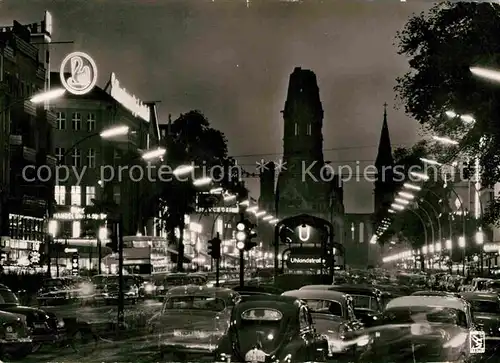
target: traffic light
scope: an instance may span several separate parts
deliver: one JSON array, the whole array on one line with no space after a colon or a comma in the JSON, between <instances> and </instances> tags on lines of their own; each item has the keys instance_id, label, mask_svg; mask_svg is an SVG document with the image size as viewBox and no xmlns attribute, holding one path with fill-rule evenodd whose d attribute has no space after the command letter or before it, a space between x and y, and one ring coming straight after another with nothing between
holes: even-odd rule
<instances>
[{"instance_id":1,"label":"traffic light","mask_svg":"<svg viewBox=\"0 0 500 363\"><path fill-rule=\"evenodd\" d=\"M72 263L71 268L72 274L73 276L77 276L79 273L79 254L77 253L73 253L72 256Z\"/></svg>"},{"instance_id":2,"label":"traffic light","mask_svg":"<svg viewBox=\"0 0 500 363\"><path fill-rule=\"evenodd\" d=\"M221 257L221 242L220 238L216 237L214 237L214 238L208 241L208 246L207 251L208 249L208 255L209 255L214 259L220 259Z\"/></svg>"},{"instance_id":3,"label":"traffic light","mask_svg":"<svg viewBox=\"0 0 500 363\"><path fill-rule=\"evenodd\" d=\"M237 242L236 246L238 250L250 251L253 248L257 246L257 242L253 242L250 240L258 235L254 230L255 225L246 219L242 219L236 226L237 231L236 234L236 238Z\"/></svg>"}]
</instances>

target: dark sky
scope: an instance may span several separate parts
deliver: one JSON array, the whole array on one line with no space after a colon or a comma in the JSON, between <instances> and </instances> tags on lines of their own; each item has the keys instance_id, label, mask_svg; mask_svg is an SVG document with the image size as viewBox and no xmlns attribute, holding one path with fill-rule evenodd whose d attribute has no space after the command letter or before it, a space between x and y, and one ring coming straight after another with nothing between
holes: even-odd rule
<instances>
[{"instance_id":1,"label":"dark sky","mask_svg":"<svg viewBox=\"0 0 500 363\"><path fill-rule=\"evenodd\" d=\"M409 145L416 140L418 126L401 111L393 110L395 77L405 72L407 63L404 57L398 56L393 45L396 31L401 29L411 14L427 9L431 4L422 2L332 0L291 3L259 0L247 7L245 1L163 0L0 0L0 24L10 25L13 19L26 23L42 20L44 10L52 11L54 19L53 41L73 40L75 44L53 45L53 67L55 71L65 54L76 50L88 52L97 62L100 74L99 83L103 87L112 71L116 72L122 85L143 100L161 100L159 111L164 123L170 112L174 117L193 108L203 111L214 126L224 132L228 138L230 151L250 172L255 170L255 159L277 159L282 149L282 121L280 113L284 104L289 75L297 65L312 70L317 74L325 114L324 133L325 160L352 165L359 159L364 166L374 159L381 126L384 101L389 104L389 124L393 144ZM365 182L350 182L345 189L346 211L369 212L372 185ZM250 186L256 197L255 180Z\"/></svg>"}]
</instances>

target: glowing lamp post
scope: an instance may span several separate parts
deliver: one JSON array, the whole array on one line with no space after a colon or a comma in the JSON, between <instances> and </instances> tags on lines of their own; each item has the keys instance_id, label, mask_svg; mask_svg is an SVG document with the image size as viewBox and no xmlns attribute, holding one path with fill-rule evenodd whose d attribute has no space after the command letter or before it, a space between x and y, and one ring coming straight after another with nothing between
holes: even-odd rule
<instances>
[{"instance_id":1,"label":"glowing lamp post","mask_svg":"<svg viewBox=\"0 0 500 363\"><path fill-rule=\"evenodd\" d=\"M194 166L192 165L180 165L182 166L178 166L173 172L174 176L179 177L186 176L193 172L194 170Z\"/></svg>"},{"instance_id":2,"label":"glowing lamp post","mask_svg":"<svg viewBox=\"0 0 500 363\"><path fill-rule=\"evenodd\" d=\"M203 177L205 178L200 178L193 181L193 185L197 187L201 187L210 185L212 183L212 179L209 177Z\"/></svg>"},{"instance_id":3,"label":"glowing lamp post","mask_svg":"<svg viewBox=\"0 0 500 363\"><path fill-rule=\"evenodd\" d=\"M161 158L165 155L166 151L166 149L162 148L156 148L158 149L150 150L149 150L143 153L142 158L147 161L149 161L155 159Z\"/></svg>"},{"instance_id":4,"label":"glowing lamp post","mask_svg":"<svg viewBox=\"0 0 500 363\"><path fill-rule=\"evenodd\" d=\"M465 266L466 262L465 259L465 255L466 241L465 236L460 236L458 240L458 244L459 246L462 250L462 263L463 261L462 268L462 273L465 277Z\"/></svg>"},{"instance_id":5,"label":"glowing lamp post","mask_svg":"<svg viewBox=\"0 0 500 363\"><path fill-rule=\"evenodd\" d=\"M114 137L127 135L129 132L129 127L127 126L116 126L104 130L99 133L100 137L104 139L112 138Z\"/></svg>"}]
</instances>

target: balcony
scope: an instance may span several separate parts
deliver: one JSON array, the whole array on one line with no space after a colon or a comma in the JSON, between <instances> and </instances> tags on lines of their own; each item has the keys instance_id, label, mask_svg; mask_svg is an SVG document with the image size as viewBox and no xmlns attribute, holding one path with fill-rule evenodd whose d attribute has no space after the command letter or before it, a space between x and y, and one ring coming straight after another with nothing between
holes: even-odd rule
<instances>
[{"instance_id":1,"label":"balcony","mask_svg":"<svg viewBox=\"0 0 500 363\"><path fill-rule=\"evenodd\" d=\"M57 126L57 116L54 112L50 111L45 111L46 113L46 118L48 123L54 128L58 127Z\"/></svg>"},{"instance_id":2,"label":"balcony","mask_svg":"<svg viewBox=\"0 0 500 363\"><path fill-rule=\"evenodd\" d=\"M36 163L36 157L37 153L36 150L33 149L28 147L23 147L23 157L26 161L30 161L31 162Z\"/></svg>"},{"instance_id":3,"label":"balcony","mask_svg":"<svg viewBox=\"0 0 500 363\"><path fill-rule=\"evenodd\" d=\"M36 105L32 102L29 100L25 100L24 103L23 108L24 112L32 116L36 116Z\"/></svg>"},{"instance_id":4,"label":"balcony","mask_svg":"<svg viewBox=\"0 0 500 363\"><path fill-rule=\"evenodd\" d=\"M10 137L10 145L14 146L18 146L22 145L22 135L17 135L11 134Z\"/></svg>"},{"instance_id":5,"label":"balcony","mask_svg":"<svg viewBox=\"0 0 500 363\"><path fill-rule=\"evenodd\" d=\"M41 80L45 81L46 75L46 69L42 67L39 67L36 72L36 76Z\"/></svg>"},{"instance_id":6,"label":"balcony","mask_svg":"<svg viewBox=\"0 0 500 363\"><path fill-rule=\"evenodd\" d=\"M56 157L49 155L47 155L46 158L46 163L49 167L53 168L54 167L58 164L57 159Z\"/></svg>"}]
</instances>

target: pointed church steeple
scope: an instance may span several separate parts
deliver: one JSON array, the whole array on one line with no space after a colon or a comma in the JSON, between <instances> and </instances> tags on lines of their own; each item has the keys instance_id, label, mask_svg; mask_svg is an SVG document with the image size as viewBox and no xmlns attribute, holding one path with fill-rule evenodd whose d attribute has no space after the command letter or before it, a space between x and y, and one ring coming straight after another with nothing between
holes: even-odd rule
<instances>
[{"instance_id":1,"label":"pointed church steeple","mask_svg":"<svg viewBox=\"0 0 500 363\"><path fill-rule=\"evenodd\" d=\"M394 161L392 153L392 147L389 132L387 120L387 102L384 105L384 115L382 128L378 148L378 153L376 158L375 165L379 170L385 166L394 166Z\"/></svg>"}]
</instances>

